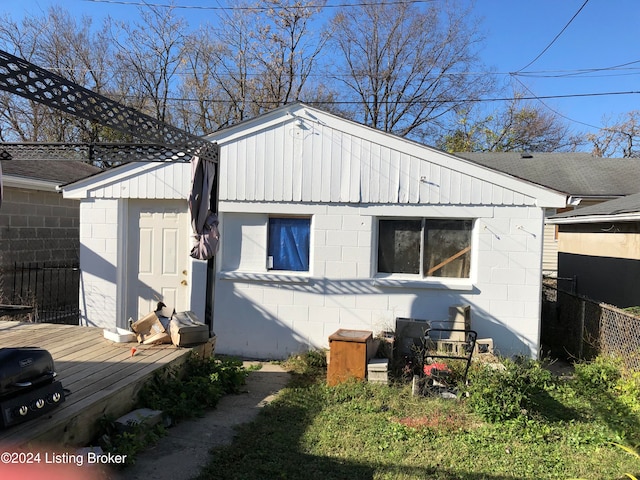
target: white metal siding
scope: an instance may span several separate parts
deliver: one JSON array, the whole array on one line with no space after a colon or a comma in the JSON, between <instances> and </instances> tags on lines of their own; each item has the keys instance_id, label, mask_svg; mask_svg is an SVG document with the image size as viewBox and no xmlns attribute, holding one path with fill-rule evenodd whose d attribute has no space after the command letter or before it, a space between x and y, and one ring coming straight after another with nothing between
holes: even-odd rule
<instances>
[{"instance_id":1,"label":"white metal siding","mask_svg":"<svg viewBox=\"0 0 640 480\"><path fill-rule=\"evenodd\" d=\"M133 175L120 179L116 177L113 181L101 183L95 188L88 191L88 197L95 198L116 199L120 198L141 199L186 199L189 193L191 178L191 165L187 163L155 163L153 164L146 164L144 168L137 171Z\"/></svg>"},{"instance_id":2,"label":"white metal siding","mask_svg":"<svg viewBox=\"0 0 640 480\"><path fill-rule=\"evenodd\" d=\"M496 184L473 177L458 169L443 166L423 158L419 158L378 143L317 123L306 122L301 129L292 119L225 143L221 147L221 172L220 199L230 201L275 202L299 202L389 204L512 205L534 205L534 199ZM459 168L465 164L451 161Z\"/></svg>"}]
</instances>

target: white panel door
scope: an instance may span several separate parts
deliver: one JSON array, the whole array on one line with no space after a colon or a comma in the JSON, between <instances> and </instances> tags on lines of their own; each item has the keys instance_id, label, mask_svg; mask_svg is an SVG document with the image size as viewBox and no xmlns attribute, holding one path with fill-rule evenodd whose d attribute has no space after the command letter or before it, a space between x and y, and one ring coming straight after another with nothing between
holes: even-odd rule
<instances>
[{"instance_id":1,"label":"white panel door","mask_svg":"<svg viewBox=\"0 0 640 480\"><path fill-rule=\"evenodd\" d=\"M133 202L129 225L135 229L129 233L131 238L136 240L129 250L129 259L132 260L130 282L133 281L133 288L129 290L134 295L128 295L130 306L137 309L134 320L156 309L157 303L161 301L180 312L188 309L188 273L189 257L188 234L185 229L189 229L188 213L184 202L150 201Z\"/></svg>"}]
</instances>

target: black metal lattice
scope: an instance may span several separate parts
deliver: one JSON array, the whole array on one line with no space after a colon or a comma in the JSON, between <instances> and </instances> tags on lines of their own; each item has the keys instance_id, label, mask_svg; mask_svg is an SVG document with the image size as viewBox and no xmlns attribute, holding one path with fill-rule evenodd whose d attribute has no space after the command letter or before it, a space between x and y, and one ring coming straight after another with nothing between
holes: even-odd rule
<instances>
[{"instance_id":1,"label":"black metal lattice","mask_svg":"<svg viewBox=\"0 0 640 480\"><path fill-rule=\"evenodd\" d=\"M165 160L179 154L191 156L196 155L205 160L218 162L218 147L208 140L167 124L78 85L25 60L0 50L0 89L46 105L50 107L87 120L94 121L118 131L133 136L151 144L165 148Z\"/></svg>"},{"instance_id":2,"label":"black metal lattice","mask_svg":"<svg viewBox=\"0 0 640 480\"><path fill-rule=\"evenodd\" d=\"M106 162L121 163L134 161L139 162L163 162L167 161L188 162L192 158L181 149L172 149L162 145L144 144L117 144L97 143L93 144L81 143L1 143L0 148L0 160L51 160L60 161L71 160L97 162Z\"/></svg>"}]
</instances>

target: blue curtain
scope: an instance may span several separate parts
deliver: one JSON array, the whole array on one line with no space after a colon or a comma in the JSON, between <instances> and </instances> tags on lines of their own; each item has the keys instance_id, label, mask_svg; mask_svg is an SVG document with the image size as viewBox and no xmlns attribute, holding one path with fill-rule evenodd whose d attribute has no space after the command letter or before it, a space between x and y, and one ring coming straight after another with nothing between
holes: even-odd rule
<instances>
[{"instance_id":1,"label":"blue curtain","mask_svg":"<svg viewBox=\"0 0 640 480\"><path fill-rule=\"evenodd\" d=\"M269 218L269 238L268 255L273 258L273 270L309 271L310 220L311 219L291 218Z\"/></svg>"}]
</instances>

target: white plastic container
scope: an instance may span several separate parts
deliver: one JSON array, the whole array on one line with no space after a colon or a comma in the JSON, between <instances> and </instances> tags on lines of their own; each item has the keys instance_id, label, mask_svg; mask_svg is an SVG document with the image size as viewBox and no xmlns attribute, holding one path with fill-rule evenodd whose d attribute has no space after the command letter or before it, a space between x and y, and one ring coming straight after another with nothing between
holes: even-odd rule
<instances>
[{"instance_id":1,"label":"white plastic container","mask_svg":"<svg viewBox=\"0 0 640 480\"><path fill-rule=\"evenodd\" d=\"M103 334L105 339L118 343L136 342L136 335L132 332L128 330L120 328L112 328L108 329L104 329Z\"/></svg>"}]
</instances>

